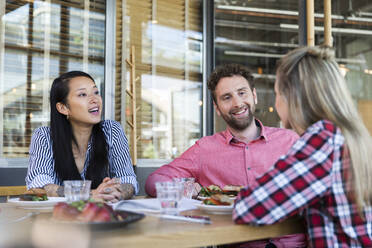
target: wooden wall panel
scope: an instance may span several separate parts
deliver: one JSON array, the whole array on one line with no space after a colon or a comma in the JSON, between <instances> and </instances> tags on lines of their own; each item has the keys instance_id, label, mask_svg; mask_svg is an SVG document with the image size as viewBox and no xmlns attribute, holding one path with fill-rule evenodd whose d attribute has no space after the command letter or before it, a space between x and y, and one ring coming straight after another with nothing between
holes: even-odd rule
<instances>
[{"instance_id":1,"label":"wooden wall panel","mask_svg":"<svg viewBox=\"0 0 372 248\"><path fill-rule=\"evenodd\" d=\"M359 100L358 103L358 109L363 119L364 123L372 136L372 100Z\"/></svg>"}]
</instances>

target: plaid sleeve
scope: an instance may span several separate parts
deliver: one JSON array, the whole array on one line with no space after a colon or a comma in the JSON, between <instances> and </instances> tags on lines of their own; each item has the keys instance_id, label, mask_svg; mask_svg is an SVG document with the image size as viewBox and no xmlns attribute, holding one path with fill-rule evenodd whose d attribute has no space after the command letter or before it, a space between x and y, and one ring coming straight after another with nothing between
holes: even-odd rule
<instances>
[{"instance_id":1,"label":"plaid sleeve","mask_svg":"<svg viewBox=\"0 0 372 248\"><path fill-rule=\"evenodd\" d=\"M333 155L333 137L335 130L335 126L330 125L327 127L323 126L310 129L294 144L288 154L277 162L271 170L258 179L256 184L252 187L243 189L237 199L233 213L233 218L236 223L248 223L256 225L271 224L279 221L284 218L295 214L299 212L305 207L312 203L329 191L331 184L331 175Z\"/></svg>"}]
</instances>

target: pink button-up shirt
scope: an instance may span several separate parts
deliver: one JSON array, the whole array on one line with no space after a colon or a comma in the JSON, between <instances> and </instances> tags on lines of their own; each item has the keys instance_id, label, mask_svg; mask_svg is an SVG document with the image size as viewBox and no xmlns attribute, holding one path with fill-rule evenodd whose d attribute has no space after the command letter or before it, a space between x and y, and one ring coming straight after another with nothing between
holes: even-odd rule
<instances>
[{"instance_id":1,"label":"pink button-up shirt","mask_svg":"<svg viewBox=\"0 0 372 248\"><path fill-rule=\"evenodd\" d=\"M278 160L280 156L285 154L293 144L299 137L295 132L285 129L269 127L264 126L258 121L255 122L261 127L261 134L257 139L247 143L241 142L234 138L229 130L217 133L211 136L204 137L199 140L179 157L170 163L161 167L155 171L147 178L145 188L148 195L156 196L155 183L161 181L169 181L175 177L194 177L196 181L203 186L208 186L212 184L222 187L226 184L248 186L258 177L268 171L271 166Z\"/></svg>"}]
</instances>

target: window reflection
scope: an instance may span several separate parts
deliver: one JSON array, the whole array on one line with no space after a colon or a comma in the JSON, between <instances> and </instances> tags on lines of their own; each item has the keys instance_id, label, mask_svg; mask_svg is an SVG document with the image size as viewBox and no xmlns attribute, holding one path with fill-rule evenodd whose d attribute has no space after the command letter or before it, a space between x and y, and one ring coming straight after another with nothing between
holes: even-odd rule
<instances>
[{"instance_id":1,"label":"window reflection","mask_svg":"<svg viewBox=\"0 0 372 248\"><path fill-rule=\"evenodd\" d=\"M84 0L68 3L61 1L49 3L42 1L14 1L6 0L4 14L2 20L5 28L1 38L4 42L0 43L3 60L1 64L3 74L0 78L0 158L18 158L27 157L32 132L36 127L49 124L49 90L52 80L60 74L69 70L84 70L92 75L97 81L98 85L103 84L104 72L104 55L105 1L95 1L89 4L89 12L85 10ZM89 28L82 29L84 25Z\"/></svg>"},{"instance_id":2,"label":"window reflection","mask_svg":"<svg viewBox=\"0 0 372 248\"><path fill-rule=\"evenodd\" d=\"M273 126L279 126L279 119L273 106L274 97L273 86L275 78L275 69L276 61L289 51L297 47L299 43L298 7L299 9L299 1L251 1L215 0L215 28L216 36L215 43L216 65L232 62L242 64L250 68L257 80L256 85L258 96L258 104L255 115L266 125ZM366 125L372 134L372 117L369 112L372 107L372 75L369 73L372 67L372 52L371 48L372 40L372 10L367 0L355 0L353 1L332 1L332 29L333 43L336 53L336 58L347 81L348 85ZM323 0L318 0L314 2L315 10L315 44L319 45L324 42L323 31ZM224 122L217 117L216 126L217 131L225 128Z\"/></svg>"},{"instance_id":3,"label":"window reflection","mask_svg":"<svg viewBox=\"0 0 372 248\"><path fill-rule=\"evenodd\" d=\"M125 12L120 12L116 15L124 14L123 33L120 41L117 45L117 53L122 54L121 49L126 51L126 58L130 58L131 47L135 46L135 71L137 79L136 86L137 95L136 99L138 108L137 115L137 131L139 135L137 157L141 159L170 159L178 156L194 143L196 139L200 138L201 123L202 77L202 30L201 1L197 0L173 1L169 0L141 1L127 0L125 6ZM125 108L116 103L116 120L120 120L124 110L126 120L132 120L131 101L127 95ZM127 74L123 83L130 90L129 76L131 68L125 65L116 69ZM133 133L130 125L126 125L126 132L129 136ZM119 94L115 103L121 102L123 95ZM127 47L120 47L124 41ZM118 85L116 92L123 86ZM122 78L122 73L117 76Z\"/></svg>"},{"instance_id":4,"label":"window reflection","mask_svg":"<svg viewBox=\"0 0 372 248\"><path fill-rule=\"evenodd\" d=\"M275 80L275 66L278 60L285 54L292 49L298 47L298 29L294 32L289 32L281 27L281 25L294 25L298 23L298 1L274 1L276 2L254 1L250 2L242 1L215 0L215 28L216 36L215 43L216 65L220 65L226 63L236 63L241 64L249 68L256 79L254 83L257 92L258 102L256 109L255 116L262 121L264 125L273 126L279 126L280 122L279 118L274 108L274 92L273 87ZM215 127L216 131L222 131L226 127L225 123L220 117L216 116L216 120Z\"/></svg>"},{"instance_id":5,"label":"window reflection","mask_svg":"<svg viewBox=\"0 0 372 248\"><path fill-rule=\"evenodd\" d=\"M190 82L183 80L169 77L152 75L142 75L142 104L147 111L142 111L141 134L142 158L162 158L162 159L175 157L192 145L200 136L200 107L198 103L201 98L201 83Z\"/></svg>"}]
</instances>

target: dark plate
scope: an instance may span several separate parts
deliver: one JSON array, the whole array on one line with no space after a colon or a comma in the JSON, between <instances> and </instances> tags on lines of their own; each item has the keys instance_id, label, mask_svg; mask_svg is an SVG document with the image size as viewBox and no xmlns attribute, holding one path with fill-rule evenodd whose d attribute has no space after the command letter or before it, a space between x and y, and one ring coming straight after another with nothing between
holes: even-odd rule
<instances>
[{"instance_id":1,"label":"dark plate","mask_svg":"<svg viewBox=\"0 0 372 248\"><path fill-rule=\"evenodd\" d=\"M120 221L100 222L91 222L87 223L81 222L73 222L63 221L53 220L54 223L59 223L69 225L77 225L86 226L92 230L93 231L100 231L104 230L120 228L125 226L129 224L140 220L145 217L145 215L140 213L136 213L127 211L116 210L118 211L114 211L120 215L124 219Z\"/></svg>"}]
</instances>

